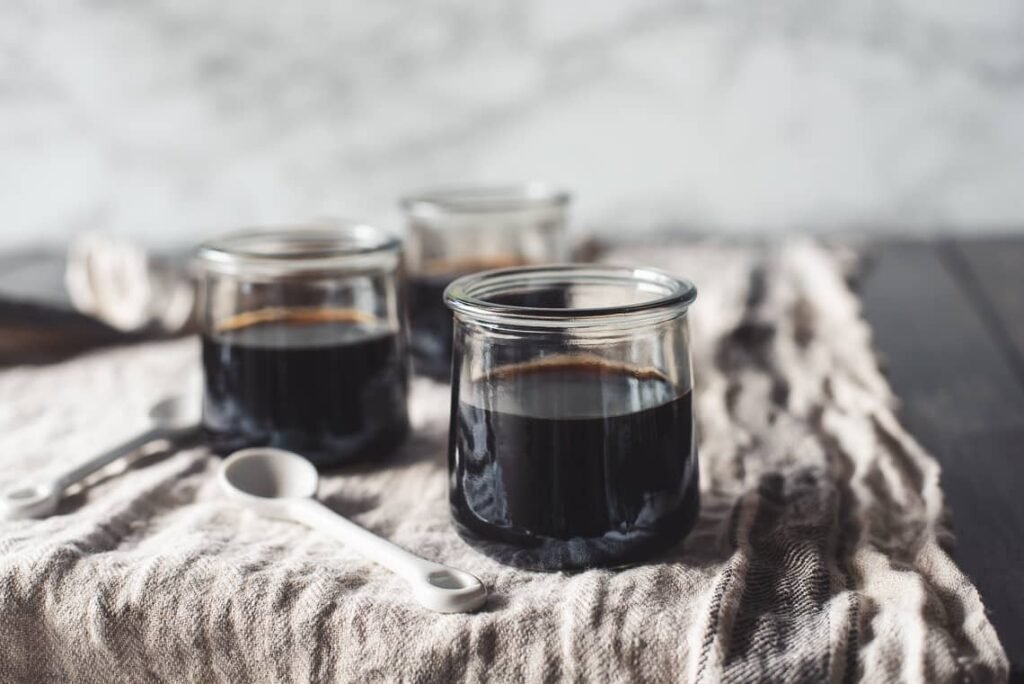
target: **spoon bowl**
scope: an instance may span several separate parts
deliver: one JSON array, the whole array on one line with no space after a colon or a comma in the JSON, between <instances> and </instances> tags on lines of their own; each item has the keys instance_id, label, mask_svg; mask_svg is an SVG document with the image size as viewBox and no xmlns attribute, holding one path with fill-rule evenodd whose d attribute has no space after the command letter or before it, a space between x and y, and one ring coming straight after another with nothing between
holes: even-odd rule
<instances>
[{"instance_id":1,"label":"spoon bowl","mask_svg":"<svg viewBox=\"0 0 1024 684\"><path fill-rule=\"evenodd\" d=\"M219 471L219 477L223 490L230 496L257 510L262 516L290 519L289 505L295 501L311 499L315 496L318 482L318 474L315 467L307 460L296 454L285 450L267 447L261 447L237 451L224 461Z\"/></svg>"},{"instance_id":2,"label":"spoon bowl","mask_svg":"<svg viewBox=\"0 0 1024 684\"><path fill-rule=\"evenodd\" d=\"M62 492L55 487L53 482L45 481L36 482L22 482L5 491L0 496L0 507L6 519L19 519L45 517L55 511Z\"/></svg>"}]
</instances>

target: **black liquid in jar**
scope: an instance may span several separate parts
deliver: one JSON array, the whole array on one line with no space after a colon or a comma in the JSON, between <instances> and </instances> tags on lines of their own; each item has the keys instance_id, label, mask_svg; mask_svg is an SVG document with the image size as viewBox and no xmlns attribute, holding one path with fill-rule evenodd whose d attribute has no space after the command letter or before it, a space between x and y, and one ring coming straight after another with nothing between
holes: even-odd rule
<instances>
[{"instance_id":1,"label":"black liquid in jar","mask_svg":"<svg viewBox=\"0 0 1024 684\"><path fill-rule=\"evenodd\" d=\"M682 540L693 524L699 508L698 471L694 442L691 391L680 392L660 373L592 361L574 361L570 358L506 367L466 386L453 412L450 448L451 506L457 529L466 540L497 560L520 567L551 570L626 564L639 561Z\"/></svg>"},{"instance_id":2,"label":"black liquid in jar","mask_svg":"<svg viewBox=\"0 0 1024 684\"><path fill-rule=\"evenodd\" d=\"M448 381L450 376L453 338L453 324L452 315L443 302L444 291L452 281L463 275L486 270L524 265L522 259L494 257L487 259L457 260L433 263L430 270L409 276L407 288L409 320L411 331L410 347L415 372L439 380ZM519 306L565 308L565 294L563 290L550 289L518 294L515 302L508 302Z\"/></svg>"},{"instance_id":3,"label":"black liquid in jar","mask_svg":"<svg viewBox=\"0 0 1024 684\"><path fill-rule=\"evenodd\" d=\"M443 302L444 289L460 274L441 274L422 274L410 276L407 283L407 295L410 330L410 351L416 373L440 380L448 381L451 363L453 324L451 314Z\"/></svg>"},{"instance_id":4,"label":"black liquid in jar","mask_svg":"<svg viewBox=\"0 0 1024 684\"><path fill-rule=\"evenodd\" d=\"M406 401L407 374L399 336L365 313L339 309L267 309L241 314L223 323L215 333L202 336L202 353L205 376L204 426L213 450L221 454L252 446L273 446L298 452L319 466L332 466L370 457L380 457L398 445L408 433Z\"/></svg>"}]
</instances>

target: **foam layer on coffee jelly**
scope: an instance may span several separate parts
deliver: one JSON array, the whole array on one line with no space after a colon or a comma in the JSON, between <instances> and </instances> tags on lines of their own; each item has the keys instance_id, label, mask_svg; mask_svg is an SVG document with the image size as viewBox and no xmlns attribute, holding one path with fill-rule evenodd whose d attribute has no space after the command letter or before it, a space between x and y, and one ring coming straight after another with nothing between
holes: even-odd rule
<instances>
[{"instance_id":1,"label":"foam layer on coffee jelly","mask_svg":"<svg viewBox=\"0 0 1024 684\"><path fill-rule=\"evenodd\" d=\"M384 322L367 312L352 309L304 308L287 308L269 307L235 315L217 325L214 336L238 344L262 348L294 348L336 345L393 334Z\"/></svg>"},{"instance_id":2,"label":"foam layer on coffee jelly","mask_svg":"<svg viewBox=\"0 0 1024 684\"><path fill-rule=\"evenodd\" d=\"M591 355L559 354L527 362L505 365L486 373L480 373L462 387L459 400L478 408L524 416L572 419L623 415L665 404L683 395L687 390L676 387L664 373L652 367L640 367Z\"/></svg>"}]
</instances>

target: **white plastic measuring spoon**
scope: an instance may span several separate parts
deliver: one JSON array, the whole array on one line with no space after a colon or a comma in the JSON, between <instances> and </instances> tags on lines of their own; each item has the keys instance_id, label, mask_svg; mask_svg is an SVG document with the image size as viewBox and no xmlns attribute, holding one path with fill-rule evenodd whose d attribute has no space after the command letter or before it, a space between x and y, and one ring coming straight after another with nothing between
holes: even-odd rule
<instances>
[{"instance_id":1,"label":"white plastic measuring spoon","mask_svg":"<svg viewBox=\"0 0 1024 684\"><path fill-rule=\"evenodd\" d=\"M39 518L48 516L54 512L65 489L112 462L137 450L154 440L181 437L198 428L201 416L201 409L197 400L180 396L166 398L155 404L147 414L152 426L142 433L113 448L98 455L63 473L47 479L33 480L16 484L0 494L0 517L8 519Z\"/></svg>"},{"instance_id":2,"label":"white plastic measuring spoon","mask_svg":"<svg viewBox=\"0 0 1024 684\"><path fill-rule=\"evenodd\" d=\"M421 558L387 541L341 516L313 498L317 490L318 473L312 464L297 454L276 448L252 448L235 452L222 463L219 474L221 485L228 494L264 516L292 521L314 528L335 538L367 558L395 573L409 584L417 601L424 607L435 612L448 613L472 612L484 605L487 595L486 588L479 579L469 573Z\"/></svg>"}]
</instances>

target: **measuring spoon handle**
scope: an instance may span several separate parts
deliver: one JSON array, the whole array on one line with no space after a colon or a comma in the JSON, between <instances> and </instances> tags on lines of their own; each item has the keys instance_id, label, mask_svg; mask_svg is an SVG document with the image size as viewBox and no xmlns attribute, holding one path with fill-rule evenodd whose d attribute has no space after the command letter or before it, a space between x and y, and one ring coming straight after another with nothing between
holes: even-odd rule
<instances>
[{"instance_id":1,"label":"measuring spoon handle","mask_svg":"<svg viewBox=\"0 0 1024 684\"><path fill-rule=\"evenodd\" d=\"M335 538L362 555L400 576L409 583L418 602L426 608L437 612L448 613L472 612L485 604L487 593L486 588L479 579L469 573L421 558L378 536L338 514L314 499L295 501L290 514L295 520Z\"/></svg>"}]
</instances>

